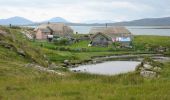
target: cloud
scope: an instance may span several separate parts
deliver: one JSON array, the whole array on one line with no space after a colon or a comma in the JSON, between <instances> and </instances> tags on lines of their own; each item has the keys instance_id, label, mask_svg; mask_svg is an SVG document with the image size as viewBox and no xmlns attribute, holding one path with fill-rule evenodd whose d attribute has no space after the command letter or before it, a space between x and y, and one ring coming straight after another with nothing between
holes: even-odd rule
<instances>
[{"instance_id":1,"label":"cloud","mask_svg":"<svg viewBox=\"0 0 170 100\"><path fill-rule=\"evenodd\" d=\"M57 17L57 16L65 18L70 21L75 22L80 22L88 20L111 20L116 21L129 20L147 17L153 17L158 16L156 17L162 16L166 16L170 15L170 10L169 4L170 6L169 0L164 0L164 3L160 0L154 1L156 0L141 0L143 1L135 0L101 0L103 1L95 0L88 0L84 1L80 0L50 0L46 1L42 0L1 0L0 2L0 6L1 18L5 18L15 16L20 16L36 21L40 21L48 19L52 17Z\"/></svg>"}]
</instances>

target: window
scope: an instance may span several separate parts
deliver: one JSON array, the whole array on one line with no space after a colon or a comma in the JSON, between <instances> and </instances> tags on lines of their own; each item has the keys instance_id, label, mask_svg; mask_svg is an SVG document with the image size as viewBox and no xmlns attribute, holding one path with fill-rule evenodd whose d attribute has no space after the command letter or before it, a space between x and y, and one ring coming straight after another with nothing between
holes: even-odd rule
<instances>
[{"instance_id":1,"label":"window","mask_svg":"<svg viewBox=\"0 0 170 100\"><path fill-rule=\"evenodd\" d=\"M99 39L102 41L105 39L102 37Z\"/></svg>"}]
</instances>

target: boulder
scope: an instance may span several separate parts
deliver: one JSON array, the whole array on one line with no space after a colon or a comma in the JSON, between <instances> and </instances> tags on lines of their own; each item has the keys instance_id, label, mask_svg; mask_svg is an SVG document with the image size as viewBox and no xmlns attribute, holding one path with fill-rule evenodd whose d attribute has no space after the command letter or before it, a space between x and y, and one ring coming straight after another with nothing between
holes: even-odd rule
<instances>
[{"instance_id":1,"label":"boulder","mask_svg":"<svg viewBox=\"0 0 170 100\"><path fill-rule=\"evenodd\" d=\"M0 35L6 36L5 35L8 33L2 30L0 30Z\"/></svg>"},{"instance_id":2,"label":"boulder","mask_svg":"<svg viewBox=\"0 0 170 100\"><path fill-rule=\"evenodd\" d=\"M154 67L148 64L145 64L142 66L146 69L150 69L150 70Z\"/></svg>"},{"instance_id":3,"label":"boulder","mask_svg":"<svg viewBox=\"0 0 170 100\"><path fill-rule=\"evenodd\" d=\"M24 66L26 67L32 67L36 64L29 63Z\"/></svg>"},{"instance_id":4,"label":"boulder","mask_svg":"<svg viewBox=\"0 0 170 100\"><path fill-rule=\"evenodd\" d=\"M64 64L70 65L69 64L69 60L64 60Z\"/></svg>"},{"instance_id":5,"label":"boulder","mask_svg":"<svg viewBox=\"0 0 170 100\"><path fill-rule=\"evenodd\" d=\"M155 78L157 75L157 73L153 71L150 71L144 70L140 72L140 75L146 78Z\"/></svg>"},{"instance_id":6,"label":"boulder","mask_svg":"<svg viewBox=\"0 0 170 100\"><path fill-rule=\"evenodd\" d=\"M46 58L48 57L44 54L43 57Z\"/></svg>"},{"instance_id":7,"label":"boulder","mask_svg":"<svg viewBox=\"0 0 170 100\"><path fill-rule=\"evenodd\" d=\"M153 70L156 71L161 71L161 68L159 67L154 67Z\"/></svg>"},{"instance_id":8,"label":"boulder","mask_svg":"<svg viewBox=\"0 0 170 100\"><path fill-rule=\"evenodd\" d=\"M21 49L18 49L17 52L18 54L25 57L26 56L25 52Z\"/></svg>"},{"instance_id":9,"label":"boulder","mask_svg":"<svg viewBox=\"0 0 170 100\"><path fill-rule=\"evenodd\" d=\"M100 60L93 60L92 63L94 64L98 63L102 63L102 61Z\"/></svg>"},{"instance_id":10,"label":"boulder","mask_svg":"<svg viewBox=\"0 0 170 100\"><path fill-rule=\"evenodd\" d=\"M49 65L49 69L55 69L59 67L55 65L57 64L53 63Z\"/></svg>"},{"instance_id":11,"label":"boulder","mask_svg":"<svg viewBox=\"0 0 170 100\"><path fill-rule=\"evenodd\" d=\"M31 67L37 69L37 70L47 72L53 74L64 75L64 74L51 69L47 68L44 67L36 64L30 63L28 64L26 64L25 67Z\"/></svg>"}]
</instances>

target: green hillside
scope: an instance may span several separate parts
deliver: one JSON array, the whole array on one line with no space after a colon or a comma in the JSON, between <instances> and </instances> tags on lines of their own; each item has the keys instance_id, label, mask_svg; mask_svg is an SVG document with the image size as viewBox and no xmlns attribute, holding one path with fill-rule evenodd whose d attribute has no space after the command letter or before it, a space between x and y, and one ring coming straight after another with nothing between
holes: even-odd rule
<instances>
[{"instance_id":1,"label":"green hillside","mask_svg":"<svg viewBox=\"0 0 170 100\"><path fill-rule=\"evenodd\" d=\"M138 72L135 72L124 74L112 76L92 75L88 74L78 74L69 72L66 68L62 68L62 64L63 60L67 59L73 62L79 62L90 59L95 56L99 56L115 54L127 54L147 52L148 53L152 51L146 51L143 49L145 45L149 45L169 47L170 41L169 37L160 37L142 36L138 36L134 38L134 45L139 46L131 50L112 51L108 51L108 48L103 48L97 52L96 50L101 48L86 48L90 51L84 51L78 52L66 50L66 51L59 50L53 49L60 46L45 42L30 41L22 34L20 29L13 29L2 27L0 29L0 100L119 100L123 99L130 100L170 100L170 94L170 62L164 63L162 67L163 68L160 73L160 77L152 79L149 79L141 77ZM54 62L57 66L56 71L65 72L62 76L54 73L50 73L43 71L38 70L32 67L25 66L30 63L34 63L42 66L46 68L50 66ZM61 47L73 49L76 48L81 48L79 44L74 44L70 46L63 46ZM80 42L84 47L88 42ZM134 51L138 50L138 52ZM43 44L43 46L40 45Z\"/></svg>"}]
</instances>

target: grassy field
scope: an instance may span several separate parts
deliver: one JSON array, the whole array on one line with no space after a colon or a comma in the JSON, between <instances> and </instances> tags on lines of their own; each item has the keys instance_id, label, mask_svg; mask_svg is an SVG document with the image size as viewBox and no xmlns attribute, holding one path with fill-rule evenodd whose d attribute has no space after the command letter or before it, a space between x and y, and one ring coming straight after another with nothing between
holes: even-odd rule
<instances>
[{"instance_id":1,"label":"grassy field","mask_svg":"<svg viewBox=\"0 0 170 100\"><path fill-rule=\"evenodd\" d=\"M114 49L111 45L108 47L88 47L88 43L91 41L83 41L70 45L56 45L52 43L46 42L41 42L37 41L31 42L34 46L39 47L43 49L45 53L51 61L58 63L62 63L65 59L71 60L73 62L81 62L85 60L89 60L93 57L98 56L103 56L119 54L131 54L152 53L159 53L153 50L160 47L160 46L165 47L170 49L170 37L160 36L136 36L134 37L133 46L135 48L129 49ZM149 51L146 49L150 48L151 50ZM169 55L170 53L166 52L163 53L167 53Z\"/></svg>"},{"instance_id":2,"label":"grassy field","mask_svg":"<svg viewBox=\"0 0 170 100\"><path fill-rule=\"evenodd\" d=\"M13 55L11 58L5 59L0 59L0 99L3 100L31 100L69 100L103 100L123 99L130 100L134 99L141 100L145 99L146 100L170 100L170 93L169 89L170 85L170 63L165 63L161 72L159 78L153 79L146 79L141 77L138 72L129 73L120 75L112 76L88 75L90 74L76 74L68 72L65 73L65 76L58 76L58 75L41 72L31 68L24 67L25 64L27 64L27 60L25 61L21 56L16 59L13 58L18 55L10 51L3 49ZM3 51L2 49L1 47L1 51Z\"/></svg>"},{"instance_id":3,"label":"grassy field","mask_svg":"<svg viewBox=\"0 0 170 100\"><path fill-rule=\"evenodd\" d=\"M140 45L141 46L134 48L140 50L139 52L133 52L137 50L134 50L109 51L110 48L99 48L101 47L91 48L87 47L88 41L84 41L70 46L64 46L65 48L69 48L73 49L78 48L86 48L90 50L80 52L56 50L57 45L52 44L45 42L33 42L26 39L20 34L18 30L10 30L13 37L4 38L0 37L0 40L3 41L8 42L8 44L13 44L13 46L26 52L26 57L20 55L14 50L8 48L4 48L4 46L0 46L0 100L125 100L123 99L130 100L170 100L170 62L164 63L162 71L160 73L160 77L153 79L149 79L141 77L138 72L135 72L124 74L112 76L92 75L88 74L79 74L68 72L66 71L64 76L59 76L55 74L51 74L39 71L33 68L24 67L25 65L33 61L41 65L46 65L45 60L49 60L49 62L54 62L57 64L63 63L63 60L68 59L76 62L85 60L95 56L99 56L115 54L141 53L145 52L150 53L142 49L148 44L152 45L170 47L169 37L162 37L140 36L136 36L134 42L136 46ZM43 58L43 54L46 54L47 58ZM99 52L95 51L98 50Z\"/></svg>"},{"instance_id":4,"label":"grassy field","mask_svg":"<svg viewBox=\"0 0 170 100\"><path fill-rule=\"evenodd\" d=\"M136 49L139 49L144 50L148 48L146 47L154 48L161 47L159 46L170 48L170 37L166 36L135 36L134 38L134 42L133 43Z\"/></svg>"}]
</instances>

